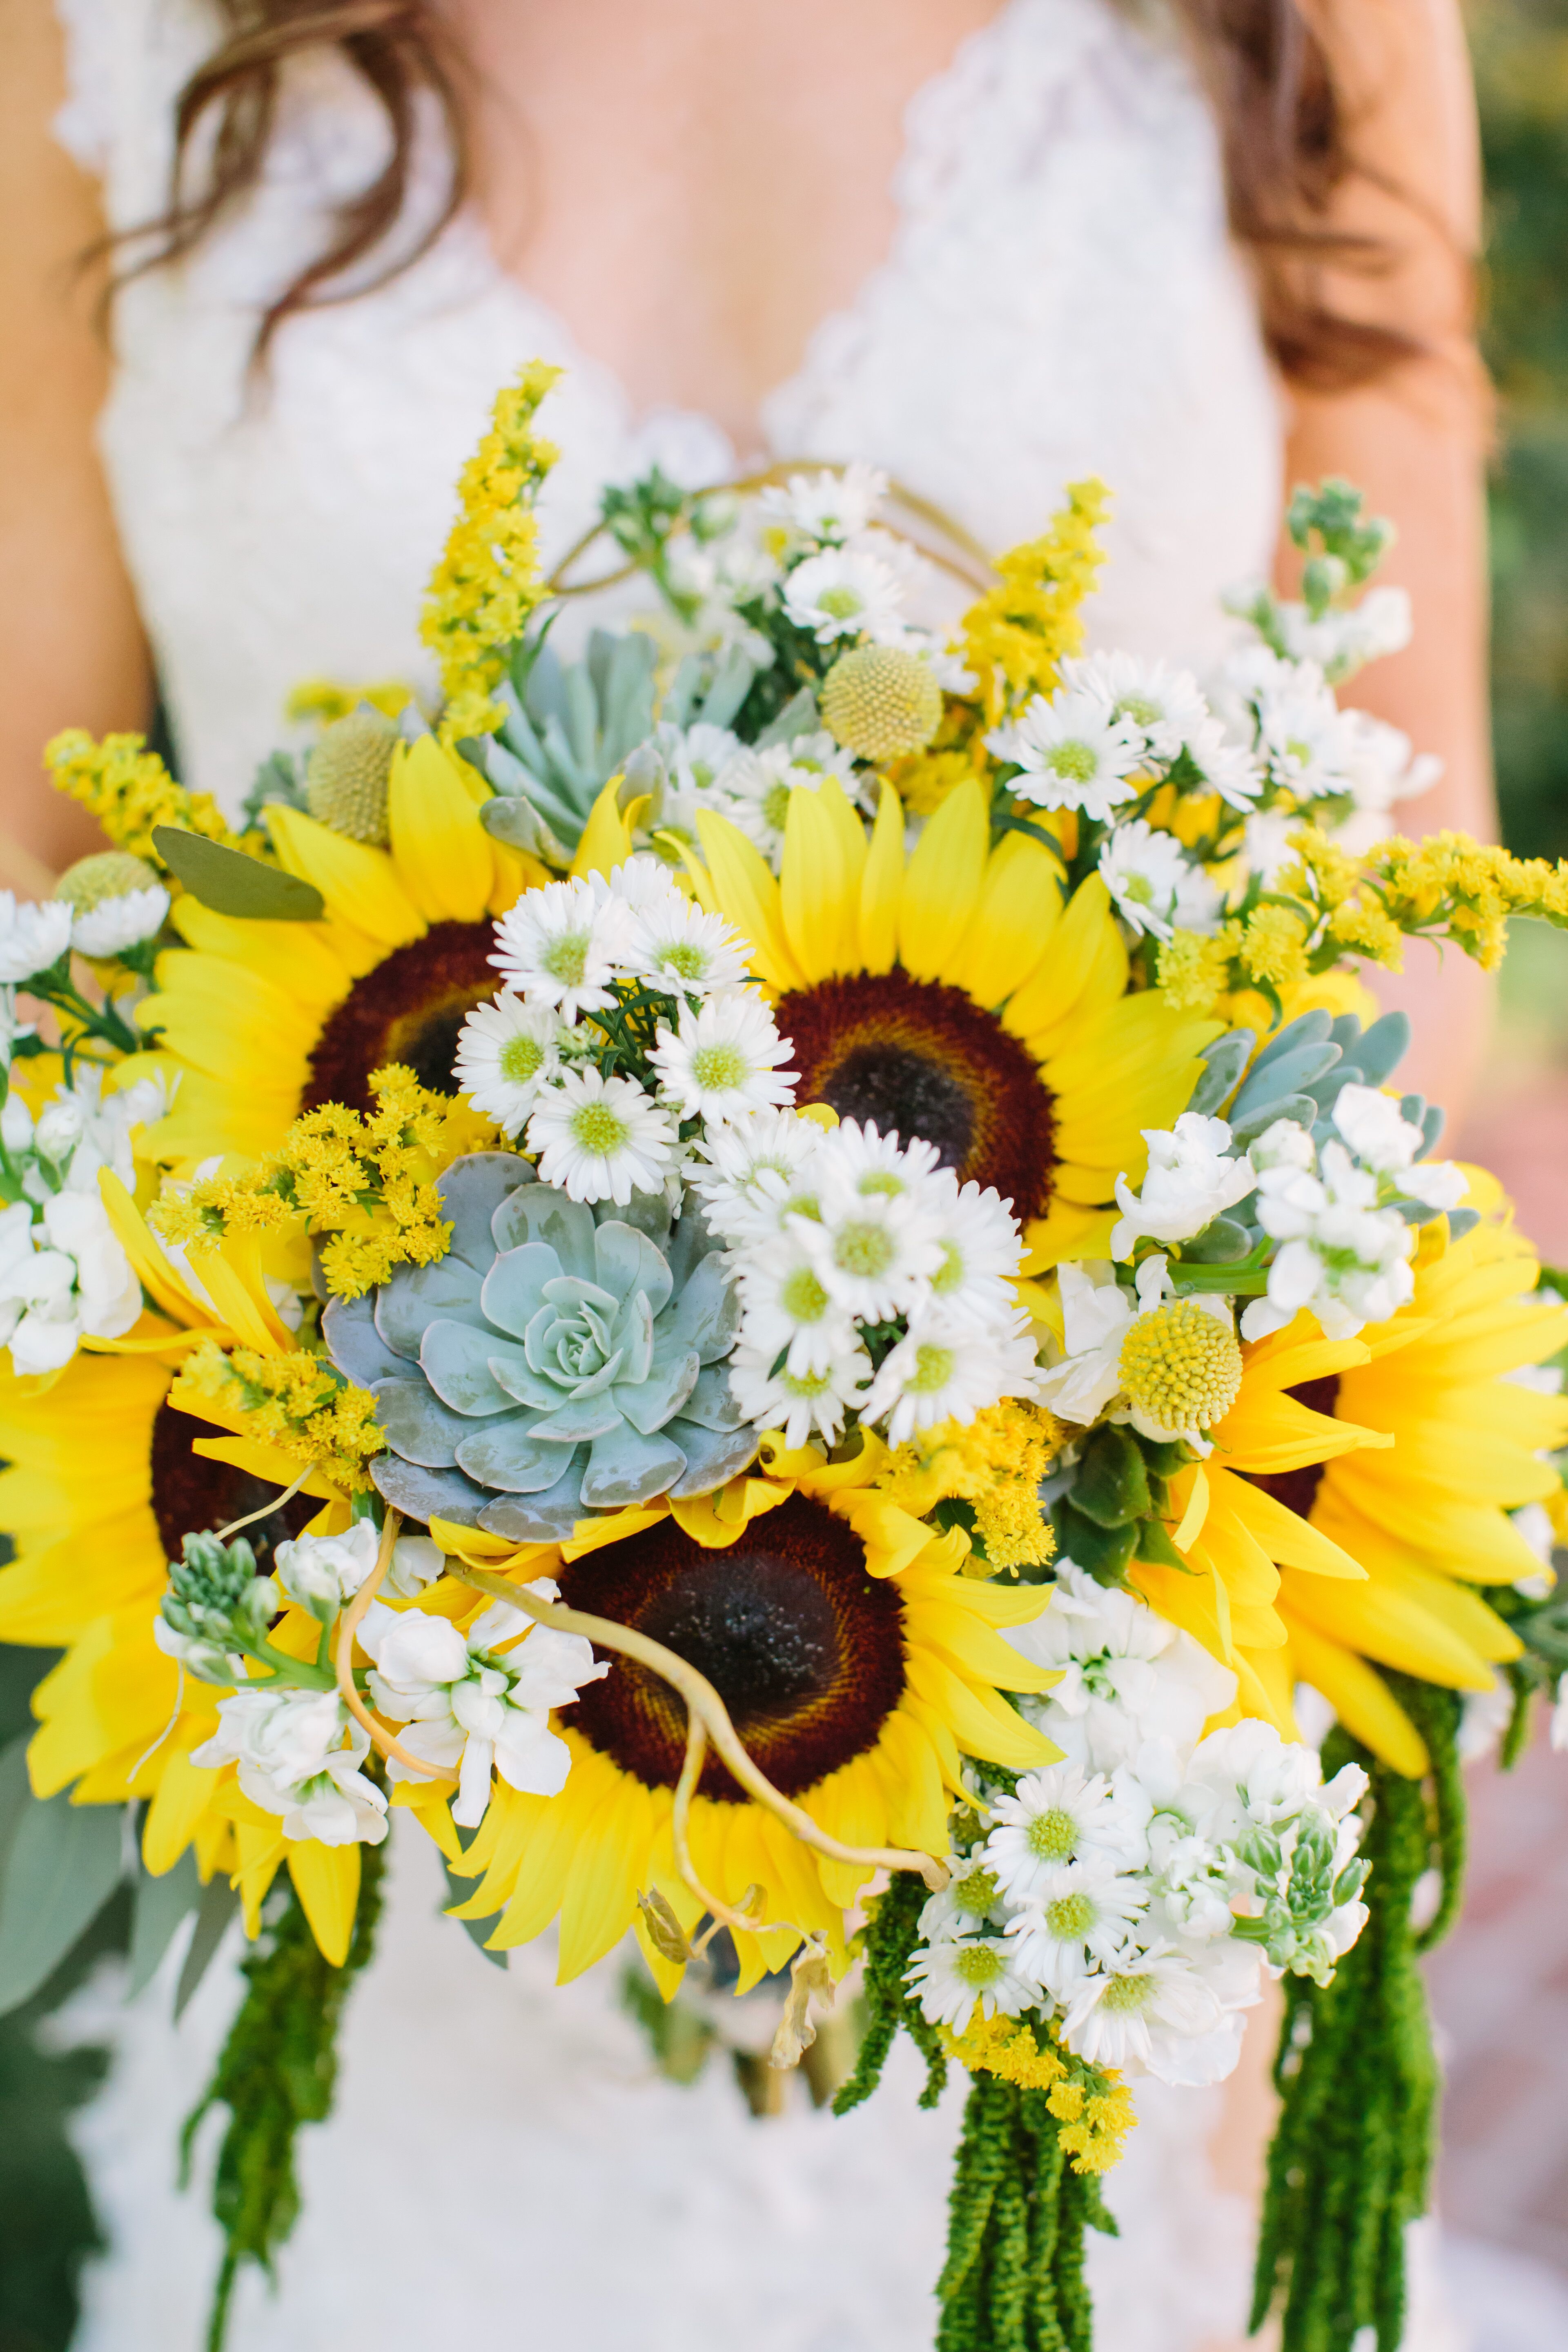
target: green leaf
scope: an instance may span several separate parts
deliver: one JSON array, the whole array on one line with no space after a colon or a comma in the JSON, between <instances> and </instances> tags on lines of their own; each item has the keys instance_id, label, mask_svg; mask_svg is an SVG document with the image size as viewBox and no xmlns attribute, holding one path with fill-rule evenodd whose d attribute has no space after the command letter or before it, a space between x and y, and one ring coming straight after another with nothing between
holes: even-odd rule
<instances>
[{"instance_id":1,"label":"green leaf","mask_svg":"<svg viewBox=\"0 0 1568 2352\"><path fill-rule=\"evenodd\" d=\"M238 1908L239 1896L220 1873L203 1890L193 1937L185 1956L175 1993L173 2014L177 2022L190 2002L217 1951L230 1922Z\"/></svg>"},{"instance_id":2,"label":"green leaf","mask_svg":"<svg viewBox=\"0 0 1568 2352\"><path fill-rule=\"evenodd\" d=\"M308 882L198 835L179 828L162 826L153 829L153 845L164 864L199 901L219 914L241 919L307 921L320 919L325 908L321 893Z\"/></svg>"},{"instance_id":3,"label":"green leaf","mask_svg":"<svg viewBox=\"0 0 1568 2352\"><path fill-rule=\"evenodd\" d=\"M20 2005L43 1985L108 1900L121 1876L122 1809L117 1806L74 1806L64 1792L45 1801L33 1800L17 1822L0 1885L0 2015Z\"/></svg>"},{"instance_id":4,"label":"green leaf","mask_svg":"<svg viewBox=\"0 0 1568 2352\"><path fill-rule=\"evenodd\" d=\"M1138 1532L1136 1523L1112 1529L1101 1528L1075 1510L1070 1504L1063 1502L1055 1506L1052 1515L1060 1557L1067 1557L1101 1583L1111 1587L1121 1583L1135 1554Z\"/></svg>"},{"instance_id":5,"label":"green leaf","mask_svg":"<svg viewBox=\"0 0 1568 2352\"><path fill-rule=\"evenodd\" d=\"M1148 1515L1152 1506L1143 1458L1131 1431L1124 1426L1110 1424L1101 1429L1088 1444L1070 1496L1074 1510L1103 1529L1122 1528Z\"/></svg>"},{"instance_id":6,"label":"green leaf","mask_svg":"<svg viewBox=\"0 0 1568 2352\"><path fill-rule=\"evenodd\" d=\"M1137 1531L1136 1558L1146 1564L1168 1566L1188 1575L1196 1573L1192 1565L1176 1548L1166 1528L1160 1519L1152 1517L1140 1523Z\"/></svg>"},{"instance_id":7,"label":"green leaf","mask_svg":"<svg viewBox=\"0 0 1568 2352\"><path fill-rule=\"evenodd\" d=\"M203 1895L194 1850L188 1848L170 1872L155 1877L142 1864L132 1895L132 1922L126 1998L134 1998L153 1977L182 1920L199 1906Z\"/></svg>"}]
</instances>

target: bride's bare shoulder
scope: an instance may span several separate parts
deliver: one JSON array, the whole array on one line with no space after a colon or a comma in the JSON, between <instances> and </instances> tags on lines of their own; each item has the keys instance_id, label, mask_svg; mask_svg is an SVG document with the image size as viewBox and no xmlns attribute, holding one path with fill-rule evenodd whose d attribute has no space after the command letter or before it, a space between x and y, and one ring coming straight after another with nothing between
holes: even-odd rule
<instances>
[{"instance_id":1,"label":"bride's bare shoulder","mask_svg":"<svg viewBox=\"0 0 1568 2352\"><path fill-rule=\"evenodd\" d=\"M68 95L63 37L50 0L0 0L0 315L6 323L0 345L0 641L5 646L7 686L0 709L0 796L6 811L0 856L25 887L35 887L16 848L58 865L79 847L70 823L76 813L44 791L39 754L47 736L69 722L98 728L141 723L146 695L146 659L94 446L94 424L107 387L108 354L96 316L106 263L89 259L104 228L95 183L58 142L53 123Z\"/></svg>"}]
</instances>

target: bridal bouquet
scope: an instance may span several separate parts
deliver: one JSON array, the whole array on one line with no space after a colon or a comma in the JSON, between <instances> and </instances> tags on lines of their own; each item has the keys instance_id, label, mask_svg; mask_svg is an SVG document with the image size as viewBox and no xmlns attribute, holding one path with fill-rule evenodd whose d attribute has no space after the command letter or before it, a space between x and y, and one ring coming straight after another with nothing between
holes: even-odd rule
<instances>
[{"instance_id":1,"label":"bridal bouquet","mask_svg":"<svg viewBox=\"0 0 1568 2352\"><path fill-rule=\"evenodd\" d=\"M1341 483L1296 499L1302 601L1240 595L1237 651L1215 679L1080 647L1104 493L1080 484L1045 537L1005 555L951 627L914 618L935 580L977 570L962 538L865 467L790 474L691 496L655 476L606 497L602 533L647 587L647 612L563 662L551 635L588 548L544 582L531 509L552 455L533 424L551 372L532 368L498 403L426 609L442 694L310 688L294 740L262 767L239 834L132 737L57 739L48 764L113 841L37 908L0 902L8 1083L0 1125L0 1516L16 1552L0 1576L0 1638L56 1647L0 1889L0 2000L26 1999L110 1895L134 1829L133 1985L194 1915L175 1998L187 2000L237 1909L254 1945L245 2003L209 2095L229 2110L215 2200L228 2237L213 2341L240 2261L270 2262L293 2216L292 2133L330 2102L332 2033L349 1977L370 1958L389 1813L407 1811L446 1858L456 1916L493 1956L554 1928L565 1979L635 1937L654 2025L715 1981L773 2000L774 2081L806 2058L848 1969L860 1968L862 2033L836 2103L869 2095L896 2032L972 2080L937 2325L947 2352L1088 2352L1082 2246L1147 2073L1181 2085L1223 2078L1267 1977L1288 1988L1277 2142L1255 2316L1280 2303L1291 2352L1399 2340L1402 2226L1423 2204L1435 2078L1415 1961L1459 1900L1461 1706L1506 1698L1512 1749L1568 1657L1545 1557L1562 1532L1568 1315L1485 1172L1435 1159L1441 1111L1388 1086L1407 1036L1355 977L1424 936L1495 963L1512 914L1568 924L1568 874L1456 837L1390 838L1388 810L1429 776L1395 731L1337 705L1333 686L1408 628L1401 598L1366 586L1387 536Z\"/></svg>"}]
</instances>

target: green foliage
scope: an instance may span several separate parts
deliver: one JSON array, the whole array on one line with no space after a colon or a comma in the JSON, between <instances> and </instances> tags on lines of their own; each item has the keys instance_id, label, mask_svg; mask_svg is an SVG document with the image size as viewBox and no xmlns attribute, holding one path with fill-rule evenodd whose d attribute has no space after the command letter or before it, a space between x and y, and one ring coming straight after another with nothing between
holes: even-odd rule
<instances>
[{"instance_id":1,"label":"green foliage","mask_svg":"<svg viewBox=\"0 0 1568 2352\"><path fill-rule=\"evenodd\" d=\"M938 2352L1092 2352L1092 2313L1084 2273L1085 2230L1089 2226L1116 2234L1094 2176L1079 2174L1067 2162L1045 2090L1026 2089L983 2073L973 2080L951 2196L948 2257L936 2291L942 2308L937 2336Z\"/></svg>"},{"instance_id":2,"label":"green foliage","mask_svg":"<svg viewBox=\"0 0 1568 2352\"><path fill-rule=\"evenodd\" d=\"M275 1889L258 1946L241 1965L248 1987L207 2090L187 2120L182 2137L182 2186L188 2182L195 2137L208 2110L220 2102L230 2111L213 2183L213 2210L225 2233L226 2250L216 2280L206 2352L221 2352L240 2263L250 2261L273 2276L277 2252L291 2232L300 2209L293 2151L300 2126L323 2121L331 2110L337 2071L336 2035L343 2005L354 1977L372 1956L381 1904L382 1847L362 1849L362 1880L355 1922L346 1964L336 1969L321 1955L291 1884Z\"/></svg>"},{"instance_id":3,"label":"green foliage","mask_svg":"<svg viewBox=\"0 0 1568 2352\"><path fill-rule=\"evenodd\" d=\"M908 2032L927 2062L928 2078L919 2105L934 2107L945 2086L947 2062L934 2028L927 2021L904 1976L920 1937L919 1920L928 1896L923 1881L912 1872L895 1873L886 1891L870 1906L862 1937L865 1962L864 1994L868 2019L854 2072L834 2097L834 2113L841 2116L863 2102L876 2088L898 2030Z\"/></svg>"},{"instance_id":4,"label":"green foliage","mask_svg":"<svg viewBox=\"0 0 1568 2352\"><path fill-rule=\"evenodd\" d=\"M1362 1852L1369 1865L1367 1925L1327 1988L1295 1976L1285 1981L1286 2013L1274 2076L1284 2104L1270 2155L1255 2283L1252 2329L1279 2308L1281 2352L1349 2352L1363 2326L1374 2329L1378 2352L1397 2352L1405 2323L1405 2228L1426 2208L1435 2146L1438 2078L1418 1957L1447 1928L1458 1908L1464 1854L1463 1805L1456 1744L1460 1706L1455 1695L1394 1675L1396 1695L1416 1721L1434 1760L1431 1790L1390 1770L1338 1727L1324 1747L1326 1775L1354 1760L1370 1771L1373 1811ZM1436 1863L1444 1888L1436 1916L1422 1935L1411 1924L1415 1884Z\"/></svg>"}]
</instances>

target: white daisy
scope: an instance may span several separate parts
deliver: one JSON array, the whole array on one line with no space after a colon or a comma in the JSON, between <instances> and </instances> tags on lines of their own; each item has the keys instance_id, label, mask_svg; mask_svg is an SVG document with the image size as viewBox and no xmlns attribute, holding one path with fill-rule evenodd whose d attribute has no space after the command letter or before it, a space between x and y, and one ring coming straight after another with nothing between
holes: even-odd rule
<instances>
[{"instance_id":1,"label":"white daisy","mask_svg":"<svg viewBox=\"0 0 1568 2352\"><path fill-rule=\"evenodd\" d=\"M832 1445L841 1435L847 1411L858 1404L871 1370L869 1359L854 1339L853 1328L819 1370L791 1370L787 1364L774 1370L778 1352L746 1345L744 1331L728 1364L731 1391L745 1418L757 1428L782 1428L788 1448L799 1447L817 1434Z\"/></svg>"},{"instance_id":2,"label":"white daisy","mask_svg":"<svg viewBox=\"0 0 1568 2352\"><path fill-rule=\"evenodd\" d=\"M459 1092L468 1095L473 1108L494 1120L510 1140L521 1132L544 1085L553 1077L559 1066L560 1016L547 1005L527 1003L510 989L502 990L490 1003L476 1007L468 1014L458 1039L453 1074Z\"/></svg>"},{"instance_id":3,"label":"white daisy","mask_svg":"<svg viewBox=\"0 0 1568 2352\"><path fill-rule=\"evenodd\" d=\"M498 950L489 958L517 990L531 1001L552 1007L570 1024L582 1013L601 1010L615 1002L609 984L622 965L632 929L632 908L625 897L573 878L525 892L496 925ZM669 886L656 860L647 860L665 891Z\"/></svg>"},{"instance_id":4,"label":"white daisy","mask_svg":"<svg viewBox=\"0 0 1568 2352\"><path fill-rule=\"evenodd\" d=\"M1216 925L1222 903L1221 895L1201 866L1189 859L1173 835L1154 828L1142 819L1134 819L1116 826L1102 845L1098 868L1122 918L1135 931L1168 940L1173 927L1208 930Z\"/></svg>"},{"instance_id":5,"label":"white daisy","mask_svg":"<svg viewBox=\"0 0 1568 2352\"><path fill-rule=\"evenodd\" d=\"M683 1010L676 1033L660 1024L648 1058L660 1078L662 1097L684 1118L700 1116L706 1121L721 1122L748 1112L790 1103L794 1094L795 1076L780 1073L779 1065L787 1063L793 1047L780 1037L767 1005L760 997L736 990L708 998L695 1013Z\"/></svg>"},{"instance_id":6,"label":"white daisy","mask_svg":"<svg viewBox=\"0 0 1568 2352\"><path fill-rule=\"evenodd\" d=\"M1014 1918L1007 1932L1016 1938L1022 1966L1061 2000L1071 1998L1093 1965L1112 1966L1121 1958L1131 1938L1133 1924L1149 1906L1149 1891L1136 1878L1118 1872L1112 1863L1096 1858L1069 1865L1039 1904Z\"/></svg>"},{"instance_id":7,"label":"white daisy","mask_svg":"<svg viewBox=\"0 0 1568 2352\"><path fill-rule=\"evenodd\" d=\"M841 475L824 471L812 476L794 474L784 486L771 485L763 490L759 502L762 510L787 528L823 546L839 544L867 530L889 488L888 475L858 459L847 466Z\"/></svg>"},{"instance_id":8,"label":"white daisy","mask_svg":"<svg viewBox=\"0 0 1568 2352\"><path fill-rule=\"evenodd\" d=\"M789 618L826 645L841 638L853 642L866 637L882 643L899 642L906 633L900 612L907 584L899 569L882 556L863 550L837 547L810 557L788 574L784 584L784 602Z\"/></svg>"},{"instance_id":9,"label":"white daisy","mask_svg":"<svg viewBox=\"0 0 1568 2352\"><path fill-rule=\"evenodd\" d=\"M788 744L774 744L756 751L747 751L732 761L715 788L716 806L764 854L775 874L781 866L791 796L796 790L818 791L826 776L833 775L851 796L857 789L852 757L823 732L796 737Z\"/></svg>"},{"instance_id":10,"label":"white daisy","mask_svg":"<svg viewBox=\"0 0 1568 2352\"><path fill-rule=\"evenodd\" d=\"M907 1980L916 1989L923 2013L931 2024L945 2024L960 2035L966 2031L977 2006L984 2017L1017 2015L1038 2000L1041 1987L1022 1970L1016 1947L993 1938L962 1937L928 1945L917 1952L906 1972Z\"/></svg>"},{"instance_id":11,"label":"white daisy","mask_svg":"<svg viewBox=\"0 0 1568 2352\"><path fill-rule=\"evenodd\" d=\"M740 986L747 977L746 942L722 917L707 911L673 891L666 901L648 908L638 908L626 955L626 971L683 995L707 995L717 990Z\"/></svg>"},{"instance_id":12,"label":"white daisy","mask_svg":"<svg viewBox=\"0 0 1568 2352\"><path fill-rule=\"evenodd\" d=\"M1066 691L1047 700L1036 696L1017 719L985 737L987 747L1003 760L1016 763L1021 771L1009 786L1019 796L1047 809L1073 809L1101 822L1109 821L1113 808L1130 797L1136 788L1128 780L1143 756L1142 738L1131 721L1114 717L1104 700L1095 694Z\"/></svg>"},{"instance_id":13,"label":"white daisy","mask_svg":"<svg viewBox=\"0 0 1568 2352\"><path fill-rule=\"evenodd\" d=\"M1146 1805L1141 1807L1131 1790L1116 1791L1102 1775L1087 1776L1078 1765L1062 1763L1023 1777L1012 1795L996 1797L992 1807L994 1824L986 1842L987 1860L1005 1893L1017 1905L1037 1905L1065 1883L1069 1865L1097 1859L1117 1869L1139 1869L1147 1859Z\"/></svg>"},{"instance_id":14,"label":"white daisy","mask_svg":"<svg viewBox=\"0 0 1568 2352\"><path fill-rule=\"evenodd\" d=\"M162 886L156 884L114 896L76 914L71 928L71 945L79 952L90 958L110 958L155 937L168 914L171 894Z\"/></svg>"},{"instance_id":15,"label":"white daisy","mask_svg":"<svg viewBox=\"0 0 1568 2352\"><path fill-rule=\"evenodd\" d=\"M994 1191L971 1181L961 1186L952 1171L939 1168L928 1181L923 1199L936 1217L942 1263L931 1280L931 1299L952 1322L971 1321L990 1328L1014 1306L1013 1282L1018 1272L1024 1244L1010 1206Z\"/></svg>"},{"instance_id":16,"label":"white daisy","mask_svg":"<svg viewBox=\"0 0 1568 2352\"><path fill-rule=\"evenodd\" d=\"M939 1171L937 1148L919 1137L902 1145L895 1130L882 1135L875 1122L847 1119L826 1133L821 1145L820 1160L825 1181L866 1198L878 1194L928 1200L928 1182Z\"/></svg>"},{"instance_id":17,"label":"white daisy","mask_svg":"<svg viewBox=\"0 0 1568 2352\"><path fill-rule=\"evenodd\" d=\"M930 1942L956 1939L987 1927L1005 1929L1009 1911L983 1848L967 1857L950 1856L952 1874L946 1887L928 1899L920 1915L919 1927L921 1937Z\"/></svg>"},{"instance_id":18,"label":"white daisy","mask_svg":"<svg viewBox=\"0 0 1568 2352\"><path fill-rule=\"evenodd\" d=\"M1184 2080L1184 2045L1204 2042L1226 2025L1223 2008L1197 1960L1170 1945L1156 1943L1144 1952L1128 1952L1101 1973L1084 1979L1071 2002L1062 2024L1062 2036L1069 2049L1090 2063L1122 2070L1150 2071L1172 2080Z\"/></svg>"},{"instance_id":19,"label":"white daisy","mask_svg":"<svg viewBox=\"0 0 1568 2352\"><path fill-rule=\"evenodd\" d=\"M912 1316L908 1332L882 1361L863 1410L866 1421L875 1423L887 1416L888 1443L896 1448L916 1431L949 1420L965 1423L1004 1396L1026 1397L1033 1391L1037 1368L1026 1317L1021 1309L1010 1309L988 1328L927 1310Z\"/></svg>"},{"instance_id":20,"label":"white daisy","mask_svg":"<svg viewBox=\"0 0 1568 2352\"><path fill-rule=\"evenodd\" d=\"M1107 651L1062 661L1062 680L1070 689L1093 695L1106 702L1113 717L1129 721L1138 731L1150 756L1163 762L1173 762L1182 750L1192 743L1209 718L1208 707L1193 674L1159 660L1147 663L1124 651Z\"/></svg>"},{"instance_id":21,"label":"white daisy","mask_svg":"<svg viewBox=\"0 0 1568 2352\"><path fill-rule=\"evenodd\" d=\"M817 1270L831 1297L856 1318L873 1324L892 1319L922 1304L929 1296L929 1283L942 1263L933 1219L910 1194L861 1193L827 1169L813 1170L818 1184L819 1223L802 1213L790 1216L789 1228Z\"/></svg>"},{"instance_id":22,"label":"white daisy","mask_svg":"<svg viewBox=\"0 0 1568 2352\"><path fill-rule=\"evenodd\" d=\"M598 907L615 904L650 917L665 909L671 900L685 903L665 863L651 852L643 850L612 869L607 877L596 872L587 877L586 885Z\"/></svg>"},{"instance_id":23,"label":"white daisy","mask_svg":"<svg viewBox=\"0 0 1568 2352\"><path fill-rule=\"evenodd\" d=\"M789 1108L769 1108L737 1117L707 1131L696 1145L703 1162L693 1169L692 1183L706 1203L708 1222L714 1232L733 1240L758 1230L768 1234L782 1233L784 1214L806 1213L806 1194L790 1198L796 1179L815 1156L823 1138L818 1124ZM770 1201L758 1191L764 1177L772 1177L784 1189L785 1205Z\"/></svg>"},{"instance_id":24,"label":"white daisy","mask_svg":"<svg viewBox=\"0 0 1568 2352\"><path fill-rule=\"evenodd\" d=\"M634 1192L661 1192L674 1164L674 1132L669 1118L632 1080L620 1076L604 1077L595 1067L560 1071L542 1094L528 1122L527 1149L538 1156L540 1179L565 1190L571 1199L589 1202L608 1199L625 1206Z\"/></svg>"},{"instance_id":25,"label":"white daisy","mask_svg":"<svg viewBox=\"0 0 1568 2352\"><path fill-rule=\"evenodd\" d=\"M1265 779L1261 765L1250 748L1228 739L1221 720L1211 718L1196 731L1187 746L1188 753L1208 785L1232 808L1246 813L1260 793Z\"/></svg>"},{"instance_id":26,"label":"white daisy","mask_svg":"<svg viewBox=\"0 0 1568 2352\"><path fill-rule=\"evenodd\" d=\"M771 1364L786 1350L788 1369L794 1373L819 1370L855 1341L854 1319L834 1300L808 1256L785 1239L742 1262L736 1277L742 1307L740 1343L755 1349Z\"/></svg>"}]
</instances>

